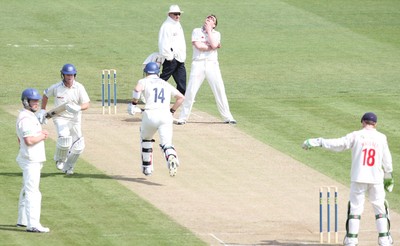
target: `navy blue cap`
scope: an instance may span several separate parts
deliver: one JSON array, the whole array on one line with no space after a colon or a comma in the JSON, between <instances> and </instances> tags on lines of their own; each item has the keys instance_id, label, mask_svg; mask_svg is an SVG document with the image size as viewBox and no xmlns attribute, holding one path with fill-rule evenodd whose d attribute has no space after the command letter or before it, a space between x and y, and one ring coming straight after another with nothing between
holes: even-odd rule
<instances>
[{"instance_id":1,"label":"navy blue cap","mask_svg":"<svg viewBox=\"0 0 400 246\"><path fill-rule=\"evenodd\" d=\"M368 112L364 114L361 119L361 122L366 121L371 121L376 123L377 122L377 118L376 114L375 114L372 112Z\"/></svg>"}]
</instances>

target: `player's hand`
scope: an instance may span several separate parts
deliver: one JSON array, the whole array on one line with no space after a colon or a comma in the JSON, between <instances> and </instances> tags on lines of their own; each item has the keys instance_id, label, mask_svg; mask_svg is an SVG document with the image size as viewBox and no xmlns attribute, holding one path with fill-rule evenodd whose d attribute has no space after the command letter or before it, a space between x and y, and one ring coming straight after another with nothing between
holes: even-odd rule
<instances>
[{"instance_id":1,"label":"player's hand","mask_svg":"<svg viewBox=\"0 0 400 246\"><path fill-rule=\"evenodd\" d=\"M303 149L307 150L312 148L313 147L321 147L322 145L322 139L320 138L310 138L312 139L308 139L303 142L302 147Z\"/></svg>"},{"instance_id":2,"label":"player's hand","mask_svg":"<svg viewBox=\"0 0 400 246\"><path fill-rule=\"evenodd\" d=\"M47 113L45 109L41 109L37 114L37 117L41 125L42 124L47 124L47 120L46 115Z\"/></svg>"},{"instance_id":3,"label":"player's hand","mask_svg":"<svg viewBox=\"0 0 400 246\"><path fill-rule=\"evenodd\" d=\"M42 130L42 133L44 137L44 141L45 140L48 138L49 132L46 130Z\"/></svg>"},{"instance_id":4,"label":"player's hand","mask_svg":"<svg viewBox=\"0 0 400 246\"><path fill-rule=\"evenodd\" d=\"M71 103L67 103L69 104L66 104L65 109L66 107L66 111L67 111L74 114L79 112L80 110L81 112L81 106L76 104Z\"/></svg>"},{"instance_id":5,"label":"player's hand","mask_svg":"<svg viewBox=\"0 0 400 246\"><path fill-rule=\"evenodd\" d=\"M128 110L127 110L129 115L130 115L134 116L137 110L136 107L136 105L134 105L131 103L129 103L128 106Z\"/></svg>"},{"instance_id":6,"label":"player's hand","mask_svg":"<svg viewBox=\"0 0 400 246\"><path fill-rule=\"evenodd\" d=\"M392 191L394 187L394 180L392 174L393 173L384 173L384 189L388 192L392 192Z\"/></svg>"}]
</instances>

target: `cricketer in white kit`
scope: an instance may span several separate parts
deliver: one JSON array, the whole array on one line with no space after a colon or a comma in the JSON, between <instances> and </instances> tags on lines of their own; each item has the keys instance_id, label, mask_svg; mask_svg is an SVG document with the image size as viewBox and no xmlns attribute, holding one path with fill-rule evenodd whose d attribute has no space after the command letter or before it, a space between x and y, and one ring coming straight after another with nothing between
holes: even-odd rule
<instances>
[{"instance_id":1,"label":"cricketer in white kit","mask_svg":"<svg viewBox=\"0 0 400 246\"><path fill-rule=\"evenodd\" d=\"M236 124L236 121L231 114L220 69L218 59L218 54L217 50L221 47L221 34L214 29L217 25L217 19L215 15L210 15L206 17L203 27L194 29L192 33L192 38L193 54L189 79L189 82L186 89L185 97L179 119L176 123L179 125L185 124L189 118L197 92L206 78L214 95L218 110L225 123Z\"/></svg>"},{"instance_id":2,"label":"cricketer in white kit","mask_svg":"<svg viewBox=\"0 0 400 246\"><path fill-rule=\"evenodd\" d=\"M346 223L346 235L344 241L344 245L358 245L358 236L360 225L360 221L364 208L365 194L368 194L368 198L372 205L374 210L376 221L376 226L378 233L378 245L392 245L393 241L390 235L390 223L388 205L385 199L386 194L385 191L391 192L394 185L392 174L393 169L392 164L392 157L388 146L387 137L376 130L377 116L371 112L367 112L361 117L362 129L357 131L352 132L343 137L335 139L314 138L305 140L303 144L303 149L309 149L313 147L320 147L338 152L351 149L352 153L351 180L350 196L348 216Z\"/></svg>"},{"instance_id":3,"label":"cricketer in white kit","mask_svg":"<svg viewBox=\"0 0 400 246\"><path fill-rule=\"evenodd\" d=\"M137 111L137 104L142 93L146 102L142 116L142 120L140 129L141 145L142 171L146 176L151 175L154 169L153 160L153 152L154 134L158 131L160 139L160 146L163 150L169 171L170 176L175 176L179 162L177 153L172 143L173 133L173 114L183 102L184 98L183 94L167 82L159 78L159 66L154 62L150 62L144 67L145 78L139 80L132 94L132 102L128 104L128 113L133 116ZM175 103L170 108L171 101L171 97L175 97Z\"/></svg>"},{"instance_id":4,"label":"cricketer in white kit","mask_svg":"<svg viewBox=\"0 0 400 246\"><path fill-rule=\"evenodd\" d=\"M54 97L54 106L56 107L66 102L66 110L52 118L55 125L58 136L54 157L57 169L61 170L68 175L72 175L78 158L85 148L85 143L81 128L82 111L88 109L90 105L90 99L83 85L75 80L77 72L73 64L65 64L60 71L61 73L62 81L52 85L44 91L42 102L42 108L38 115L39 120L42 124L46 124L46 108L49 98Z\"/></svg>"},{"instance_id":5,"label":"cricketer in white kit","mask_svg":"<svg viewBox=\"0 0 400 246\"><path fill-rule=\"evenodd\" d=\"M42 127L35 114L35 113L39 108L39 101L41 97L38 91L32 88L24 90L21 97L24 109L20 111L16 123L16 131L19 143L19 152L16 160L23 172L23 185L20 192L17 227L26 227L27 232L34 232L45 233L50 231L48 227L43 227L40 222L41 212L41 204L42 196L39 189L40 183L41 171L43 164L46 160L45 147L44 141L48 138L48 132L42 129Z\"/></svg>"}]
</instances>

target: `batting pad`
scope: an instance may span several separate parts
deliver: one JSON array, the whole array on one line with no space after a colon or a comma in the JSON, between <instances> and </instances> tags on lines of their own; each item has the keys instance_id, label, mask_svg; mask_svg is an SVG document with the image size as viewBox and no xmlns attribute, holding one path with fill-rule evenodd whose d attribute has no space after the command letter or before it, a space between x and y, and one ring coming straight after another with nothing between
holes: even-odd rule
<instances>
[{"instance_id":1,"label":"batting pad","mask_svg":"<svg viewBox=\"0 0 400 246\"><path fill-rule=\"evenodd\" d=\"M70 137L60 137L57 139L57 143L56 150L54 158L57 161L61 161L65 162L66 159L70 148L72 144L72 137L68 136Z\"/></svg>"}]
</instances>

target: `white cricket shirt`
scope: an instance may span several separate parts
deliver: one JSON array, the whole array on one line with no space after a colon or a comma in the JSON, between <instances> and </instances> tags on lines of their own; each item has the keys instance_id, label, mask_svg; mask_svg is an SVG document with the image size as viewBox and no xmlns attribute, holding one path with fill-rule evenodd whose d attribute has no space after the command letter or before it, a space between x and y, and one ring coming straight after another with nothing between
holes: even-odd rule
<instances>
[{"instance_id":1,"label":"white cricket shirt","mask_svg":"<svg viewBox=\"0 0 400 246\"><path fill-rule=\"evenodd\" d=\"M17 118L16 125L16 131L19 143L20 149L19 147L19 152L17 158L16 157L17 162L23 161L38 162L45 162L46 160L44 140L30 146L27 146L23 137L36 136L41 135L42 127L35 114L28 110L24 109L20 111L20 112Z\"/></svg>"},{"instance_id":2,"label":"white cricket shirt","mask_svg":"<svg viewBox=\"0 0 400 246\"><path fill-rule=\"evenodd\" d=\"M64 85L65 84L61 81L55 84L54 84L44 91L44 94L49 98L54 96L54 106L56 107L66 102L69 103L73 103L77 105L81 105L81 104L90 102L90 99L83 85L80 83L74 80L73 84L70 88ZM82 112L80 111L75 114L66 111L54 117L62 117L72 119L76 117L80 122Z\"/></svg>"},{"instance_id":3,"label":"white cricket shirt","mask_svg":"<svg viewBox=\"0 0 400 246\"><path fill-rule=\"evenodd\" d=\"M201 60L205 59L214 61L218 60L218 54L217 49L216 49L209 51L202 51L198 50L193 44L193 55L192 59L195 60ZM209 42L208 38L208 34L202 29L204 28L195 28L192 33L192 42L196 41L198 42L202 42L208 44ZM212 33L214 40L220 43L221 39L221 36L219 32L213 29Z\"/></svg>"},{"instance_id":4,"label":"white cricket shirt","mask_svg":"<svg viewBox=\"0 0 400 246\"><path fill-rule=\"evenodd\" d=\"M351 181L354 182L374 184L380 184L383 182L384 172L392 172L392 157L388 145L386 136L375 129L368 129L364 128L364 129L352 132L341 138L335 139L322 139L322 147L328 149L335 151L343 151L349 149L353 150L352 151Z\"/></svg>"}]
</instances>

